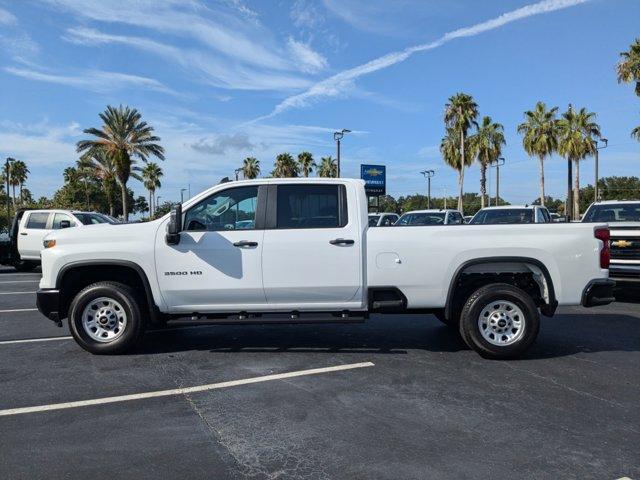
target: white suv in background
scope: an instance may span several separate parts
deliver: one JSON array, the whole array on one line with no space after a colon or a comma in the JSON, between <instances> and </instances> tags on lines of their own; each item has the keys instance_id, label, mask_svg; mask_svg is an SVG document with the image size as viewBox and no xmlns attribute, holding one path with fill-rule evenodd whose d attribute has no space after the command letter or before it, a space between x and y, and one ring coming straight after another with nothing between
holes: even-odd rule
<instances>
[{"instance_id":1,"label":"white suv in background","mask_svg":"<svg viewBox=\"0 0 640 480\"><path fill-rule=\"evenodd\" d=\"M452 225L463 224L463 216L458 210L448 209L430 209L426 210L417 210L404 213L395 224L395 226L413 226L436 225Z\"/></svg>"},{"instance_id":2,"label":"white suv in background","mask_svg":"<svg viewBox=\"0 0 640 480\"><path fill-rule=\"evenodd\" d=\"M509 205L505 206L486 207L478 211L470 221L469 224L521 224L552 223L551 215L546 207L535 205L525 205L523 206Z\"/></svg>"}]
</instances>

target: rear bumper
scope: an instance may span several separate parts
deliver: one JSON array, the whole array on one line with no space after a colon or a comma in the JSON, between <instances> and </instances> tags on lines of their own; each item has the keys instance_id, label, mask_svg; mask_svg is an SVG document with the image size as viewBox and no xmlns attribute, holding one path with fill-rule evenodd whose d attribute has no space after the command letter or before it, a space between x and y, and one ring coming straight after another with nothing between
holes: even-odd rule
<instances>
[{"instance_id":1,"label":"rear bumper","mask_svg":"<svg viewBox=\"0 0 640 480\"><path fill-rule=\"evenodd\" d=\"M36 305L39 311L48 318L61 326L61 319L59 318L60 292L56 289L39 289L36 293L37 297L36 301Z\"/></svg>"},{"instance_id":2,"label":"rear bumper","mask_svg":"<svg viewBox=\"0 0 640 480\"><path fill-rule=\"evenodd\" d=\"M581 304L585 307L591 307L605 305L609 304L615 301L615 298L613 294L613 289L616 283L613 279L595 279L590 281L583 291Z\"/></svg>"}]
</instances>

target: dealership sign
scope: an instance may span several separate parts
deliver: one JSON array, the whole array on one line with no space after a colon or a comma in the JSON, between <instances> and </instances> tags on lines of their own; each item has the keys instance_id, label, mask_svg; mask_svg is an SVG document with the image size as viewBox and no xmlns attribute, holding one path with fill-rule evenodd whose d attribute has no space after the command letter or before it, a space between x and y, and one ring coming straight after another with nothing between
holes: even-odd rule
<instances>
[{"instance_id":1,"label":"dealership sign","mask_svg":"<svg viewBox=\"0 0 640 480\"><path fill-rule=\"evenodd\" d=\"M386 166L378 165L361 165L361 177L365 182L365 190L368 196L369 195L373 196L386 195Z\"/></svg>"}]
</instances>

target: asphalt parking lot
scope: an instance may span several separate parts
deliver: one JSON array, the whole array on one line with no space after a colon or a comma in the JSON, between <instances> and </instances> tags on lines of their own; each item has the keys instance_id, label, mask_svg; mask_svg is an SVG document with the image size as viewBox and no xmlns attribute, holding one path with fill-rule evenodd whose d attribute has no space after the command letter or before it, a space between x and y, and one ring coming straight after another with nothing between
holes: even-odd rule
<instances>
[{"instance_id":1,"label":"asphalt parking lot","mask_svg":"<svg viewBox=\"0 0 640 480\"><path fill-rule=\"evenodd\" d=\"M565 308L554 319L544 319L539 340L524 360L486 361L465 347L459 337L432 316L375 316L364 324L288 326L212 326L149 332L140 351L126 356L91 356L68 338L68 327L59 328L34 310L38 273L20 274L0 268L0 479L64 478L164 478L215 479L231 478L514 479L640 479L640 304L633 303L635 293L619 303L597 309ZM87 405L72 402L95 400Z\"/></svg>"}]
</instances>

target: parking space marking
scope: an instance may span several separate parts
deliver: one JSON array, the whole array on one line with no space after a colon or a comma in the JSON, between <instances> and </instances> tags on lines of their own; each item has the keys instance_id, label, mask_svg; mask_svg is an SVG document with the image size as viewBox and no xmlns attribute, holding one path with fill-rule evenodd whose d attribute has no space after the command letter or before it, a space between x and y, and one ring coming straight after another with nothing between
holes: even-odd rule
<instances>
[{"instance_id":1,"label":"parking space marking","mask_svg":"<svg viewBox=\"0 0 640 480\"><path fill-rule=\"evenodd\" d=\"M74 338L71 336L61 336L57 337L53 337L37 338L28 339L10 340L0 341L0 345L19 344L24 343L47 342L51 341L68 340Z\"/></svg>"},{"instance_id":2,"label":"parking space marking","mask_svg":"<svg viewBox=\"0 0 640 480\"><path fill-rule=\"evenodd\" d=\"M31 413L68 409L89 406L123 402L128 401L196 393L218 389L284 379L362 368L375 366L373 362L362 362L360 363L350 364L296 371L262 376L190 387L148 392L141 393L61 403L28 407L0 410L0 416L10 416Z\"/></svg>"},{"instance_id":3,"label":"parking space marking","mask_svg":"<svg viewBox=\"0 0 640 480\"><path fill-rule=\"evenodd\" d=\"M37 311L37 308L26 308L22 309L16 309L0 310L0 314L3 313L7 313L26 312L30 312Z\"/></svg>"},{"instance_id":4,"label":"parking space marking","mask_svg":"<svg viewBox=\"0 0 640 480\"><path fill-rule=\"evenodd\" d=\"M15 280L13 281L0 281L0 284L4 284L23 283L39 283L39 280Z\"/></svg>"},{"instance_id":5,"label":"parking space marking","mask_svg":"<svg viewBox=\"0 0 640 480\"><path fill-rule=\"evenodd\" d=\"M6 295L23 294L34 294L37 292L33 291L29 291L25 292L0 292L0 295Z\"/></svg>"}]
</instances>

